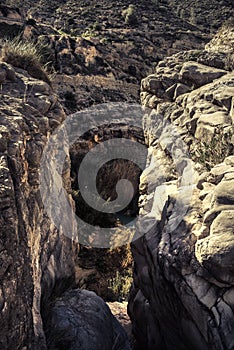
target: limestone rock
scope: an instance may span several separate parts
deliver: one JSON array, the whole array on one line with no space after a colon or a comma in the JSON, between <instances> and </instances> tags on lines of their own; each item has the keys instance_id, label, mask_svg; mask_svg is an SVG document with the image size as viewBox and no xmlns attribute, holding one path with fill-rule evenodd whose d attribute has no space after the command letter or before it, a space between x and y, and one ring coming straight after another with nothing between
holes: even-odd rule
<instances>
[{"instance_id":1,"label":"limestone rock","mask_svg":"<svg viewBox=\"0 0 234 350\"><path fill-rule=\"evenodd\" d=\"M233 191L234 187L233 148L233 138L234 130L232 114L232 101L234 93L234 79L233 72L225 71L225 54L208 49L210 51L198 51L182 52L166 59L158 64L156 72L143 80L141 97L143 105L155 109L155 113L145 116L144 129L148 146L148 166L141 175L140 194L140 213L142 220L142 227L151 227L143 237L132 243L132 250L135 263L134 282L129 301L129 313L133 323L133 332L139 344L139 349L164 349L223 350L232 349L234 345L234 296L233 292L234 278L233 260L234 254L234 208ZM179 138L185 143L183 148L194 161L193 166L195 173L193 181L195 186L188 204L185 200L189 195L189 185L183 200L183 205L179 206L180 202L176 188L181 175L172 160L174 155L172 145L181 149L182 143L177 143ZM189 91L179 95L175 92L179 84L185 84ZM167 122L173 124L170 135L165 131ZM181 208L188 208L181 219ZM153 107L151 102L154 97L157 102ZM225 45L229 46L228 38L224 38ZM168 140L166 146L163 140Z\"/></svg>"},{"instance_id":2,"label":"limestone rock","mask_svg":"<svg viewBox=\"0 0 234 350\"><path fill-rule=\"evenodd\" d=\"M234 33L233 26L226 24L218 32L214 37L206 46L206 50L210 52L221 52L226 54L233 53Z\"/></svg>"}]
</instances>

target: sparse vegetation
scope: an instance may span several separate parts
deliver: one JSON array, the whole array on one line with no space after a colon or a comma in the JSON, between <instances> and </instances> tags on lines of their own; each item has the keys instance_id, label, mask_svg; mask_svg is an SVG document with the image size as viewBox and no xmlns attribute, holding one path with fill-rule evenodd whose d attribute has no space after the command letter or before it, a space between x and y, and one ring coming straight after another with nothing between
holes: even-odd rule
<instances>
[{"instance_id":1,"label":"sparse vegetation","mask_svg":"<svg viewBox=\"0 0 234 350\"><path fill-rule=\"evenodd\" d=\"M234 70L234 53L231 53L227 54L225 61L225 69L229 71L230 71Z\"/></svg>"},{"instance_id":2,"label":"sparse vegetation","mask_svg":"<svg viewBox=\"0 0 234 350\"><path fill-rule=\"evenodd\" d=\"M99 33L99 32L101 29L101 25L96 21L94 24L87 28L86 29L84 33L82 33L82 37L86 38L87 37L97 37Z\"/></svg>"},{"instance_id":3,"label":"sparse vegetation","mask_svg":"<svg viewBox=\"0 0 234 350\"><path fill-rule=\"evenodd\" d=\"M115 272L114 270L108 280L108 288L112 295L113 294L115 299L127 300L133 279L132 274L133 276L133 260L130 245L128 245L116 248L109 251L110 266L113 266L113 262L117 263Z\"/></svg>"},{"instance_id":4,"label":"sparse vegetation","mask_svg":"<svg viewBox=\"0 0 234 350\"><path fill-rule=\"evenodd\" d=\"M127 300L131 286L132 282L133 282L132 271L131 269L124 271L124 273L122 274L118 271L117 270L115 276L110 279L109 282L109 288L116 297L117 298L121 301L122 300Z\"/></svg>"},{"instance_id":5,"label":"sparse vegetation","mask_svg":"<svg viewBox=\"0 0 234 350\"><path fill-rule=\"evenodd\" d=\"M49 84L51 83L48 72L46 66L42 62L42 52L43 48L38 45L33 43L32 41L28 41L20 39L20 36L12 39L6 40L4 41L2 46L1 61L8 63L16 67L21 68L27 71L33 77L44 81Z\"/></svg>"},{"instance_id":6,"label":"sparse vegetation","mask_svg":"<svg viewBox=\"0 0 234 350\"><path fill-rule=\"evenodd\" d=\"M215 134L210 141L198 141L193 145L193 149L191 153L191 158L196 162L201 164L204 169L210 171L212 167L224 161L225 158L233 153L233 144L231 143L232 131L225 132L222 130L217 130Z\"/></svg>"},{"instance_id":7,"label":"sparse vegetation","mask_svg":"<svg viewBox=\"0 0 234 350\"><path fill-rule=\"evenodd\" d=\"M79 266L87 270L87 269L96 270L86 278L85 284L80 284L79 287L88 289L94 291L106 301L113 301L127 299L130 288L131 287L132 279L133 260L130 245L128 244L117 248L109 249L97 249L81 246L79 254Z\"/></svg>"}]
</instances>

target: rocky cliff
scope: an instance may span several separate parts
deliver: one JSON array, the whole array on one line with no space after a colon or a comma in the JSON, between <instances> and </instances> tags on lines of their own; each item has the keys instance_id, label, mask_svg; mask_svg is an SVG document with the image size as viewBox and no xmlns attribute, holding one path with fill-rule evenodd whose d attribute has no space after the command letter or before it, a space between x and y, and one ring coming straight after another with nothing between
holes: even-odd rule
<instances>
[{"instance_id":1,"label":"rocky cliff","mask_svg":"<svg viewBox=\"0 0 234 350\"><path fill-rule=\"evenodd\" d=\"M141 93L142 103L156 111L147 116L144 121L146 137L149 146L148 165L141 177L140 196L141 211L146 224L153 219L157 219L145 236L132 244L133 255L135 263L134 282L129 303L129 312L133 322L133 330L139 345L139 349L234 349L234 272L233 267L234 245L234 186L233 125L234 73L228 70L225 51L233 52L233 28L223 28L205 50L197 51L181 52L160 62L156 68L156 72L142 81ZM193 164L194 173L189 173L189 164Z\"/></svg>"},{"instance_id":2,"label":"rocky cliff","mask_svg":"<svg viewBox=\"0 0 234 350\"><path fill-rule=\"evenodd\" d=\"M53 293L60 293L74 282L74 258L73 249L77 248L71 245L71 241L62 235L51 223L44 211L39 192L39 171L41 154L50 134L64 119L65 115L49 85L33 78L24 71L13 67L5 63L1 63L0 69L1 91L1 103L0 107L1 119L0 132L1 130L0 147L1 165L0 169L1 207L0 213L1 231L1 289L1 311L0 316L1 332L0 343L2 349L30 348L45 349L46 345L41 316L41 310ZM71 171L67 162L64 172L64 178L67 189L70 185L67 174Z\"/></svg>"}]
</instances>

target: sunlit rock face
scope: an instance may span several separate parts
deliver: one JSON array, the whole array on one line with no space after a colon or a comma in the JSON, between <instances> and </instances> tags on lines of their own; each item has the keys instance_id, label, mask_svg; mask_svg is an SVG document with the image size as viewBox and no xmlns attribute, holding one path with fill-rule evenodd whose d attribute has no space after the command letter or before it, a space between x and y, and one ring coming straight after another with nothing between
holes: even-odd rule
<instances>
[{"instance_id":1,"label":"sunlit rock face","mask_svg":"<svg viewBox=\"0 0 234 350\"><path fill-rule=\"evenodd\" d=\"M232 30L225 29L218 34L221 45L219 50L216 41L212 41L205 51L196 51L182 52L159 63L154 74L144 79L142 83L142 104L155 109L156 116L148 116L145 121L145 130L149 147L148 164L141 177L140 192L140 212L145 220L154 220L154 224L150 228L145 236L132 244L133 257L135 262L134 281L129 303L129 313L133 322L133 331L138 341L139 349L232 349L234 345L234 277L233 261L234 251L234 196L233 116L234 76L228 64L223 46L229 44L226 35L230 33L230 44L233 36ZM177 138L183 140L186 146L187 154L193 160L194 176L194 188L187 207L187 214L180 218L180 212L176 206L177 193L175 189L183 177L173 159L173 148L170 143L165 148L164 139L173 140L173 136L164 134L160 141L161 124L159 116L176 128ZM160 196L159 185L163 183L168 189L166 197ZM154 164L161 164L165 177L161 180L158 168ZM168 229L173 221L179 219L178 225L172 229ZM175 147L182 146L174 138ZM212 45L216 46L213 51Z\"/></svg>"},{"instance_id":2,"label":"sunlit rock face","mask_svg":"<svg viewBox=\"0 0 234 350\"><path fill-rule=\"evenodd\" d=\"M44 209L39 190L39 177L40 161L43 150L51 133L64 119L65 115L55 95L48 84L30 77L25 71L13 67L5 63L0 63L0 70L1 87L0 118L0 204L1 208L0 213L0 242L1 250L0 257L1 265L0 272L1 276L0 295L0 323L1 327L0 348L5 349L12 349L25 346L35 349L46 349L46 343L44 334L40 309L46 304L52 293L59 294L74 282L74 263L76 246L53 226ZM69 191L70 185L69 175L70 171L69 162L66 162L64 170L64 180L65 186Z\"/></svg>"}]
</instances>

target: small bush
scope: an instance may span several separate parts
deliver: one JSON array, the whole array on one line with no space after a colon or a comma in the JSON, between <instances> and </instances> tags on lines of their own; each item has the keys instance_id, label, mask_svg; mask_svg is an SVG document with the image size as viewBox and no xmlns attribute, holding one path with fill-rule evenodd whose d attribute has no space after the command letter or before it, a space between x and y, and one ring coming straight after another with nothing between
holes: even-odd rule
<instances>
[{"instance_id":1,"label":"small bush","mask_svg":"<svg viewBox=\"0 0 234 350\"><path fill-rule=\"evenodd\" d=\"M109 288L114 295L115 295L118 300L127 300L128 298L129 293L133 280L132 274L132 270L130 269L128 270L127 270L122 274L121 275L119 271L116 271L116 273L114 277L109 280Z\"/></svg>"},{"instance_id":2,"label":"small bush","mask_svg":"<svg viewBox=\"0 0 234 350\"><path fill-rule=\"evenodd\" d=\"M22 40L18 37L11 40L7 40L3 43L1 57L1 61L8 63L16 67L21 68L27 71L33 77L37 79L42 80L51 85L51 83L46 67L42 62L42 52L43 48L34 43L29 41Z\"/></svg>"},{"instance_id":3,"label":"small bush","mask_svg":"<svg viewBox=\"0 0 234 350\"><path fill-rule=\"evenodd\" d=\"M103 28L102 27L100 23L96 21L93 25L92 27L94 31L99 31Z\"/></svg>"},{"instance_id":4,"label":"small bush","mask_svg":"<svg viewBox=\"0 0 234 350\"><path fill-rule=\"evenodd\" d=\"M186 16L185 15L185 11L182 7L182 9L180 9L179 15L180 19L183 19L184 20Z\"/></svg>"},{"instance_id":5,"label":"small bush","mask_svg":"<svg viewBox=\"0 0 234 350\"><path fill-rule=\"evenodd\" d=\"M77 110L77 106L76 97L74 93L70 91L66 91L64 94L65 101L64 103L67 108L71 111L75 111ZM75 197L75 192L74 195ZM78 196L78 193L77 194Z\"/></svg>"},{"instance_id":6,"label":"small bush","mask_svg":"<svg viewBox=\"0 0 234 350\"><path fill-rule=\"evenodd\" d=\"M129 9L124 10L122 13L122 14L125 19L125 23L131 25L136 25L138 22L136 7L134 5L130 4L128 8Z\"/></svg>"},{"instance_id":7,"label":"small bush","mask_svg":"<svg viewBox=\"0 0 234 350\"><path fill-rule=\"evenodd\" d=\"M197 23L195 11L193 7L191 7L190 12L190 19L189 19L191 24L196 25Z\"/></svg>"},{"instance_id":8,"label":"small bush","mask_svg":"<svg viewBox=\"0 0 234 350\"><path fill-rule=\"evenodd\" d=\"M159 4L159 0L151 0L152 4L156 7L154 8L158 8Z\"/></svg>"}]
</instances>

